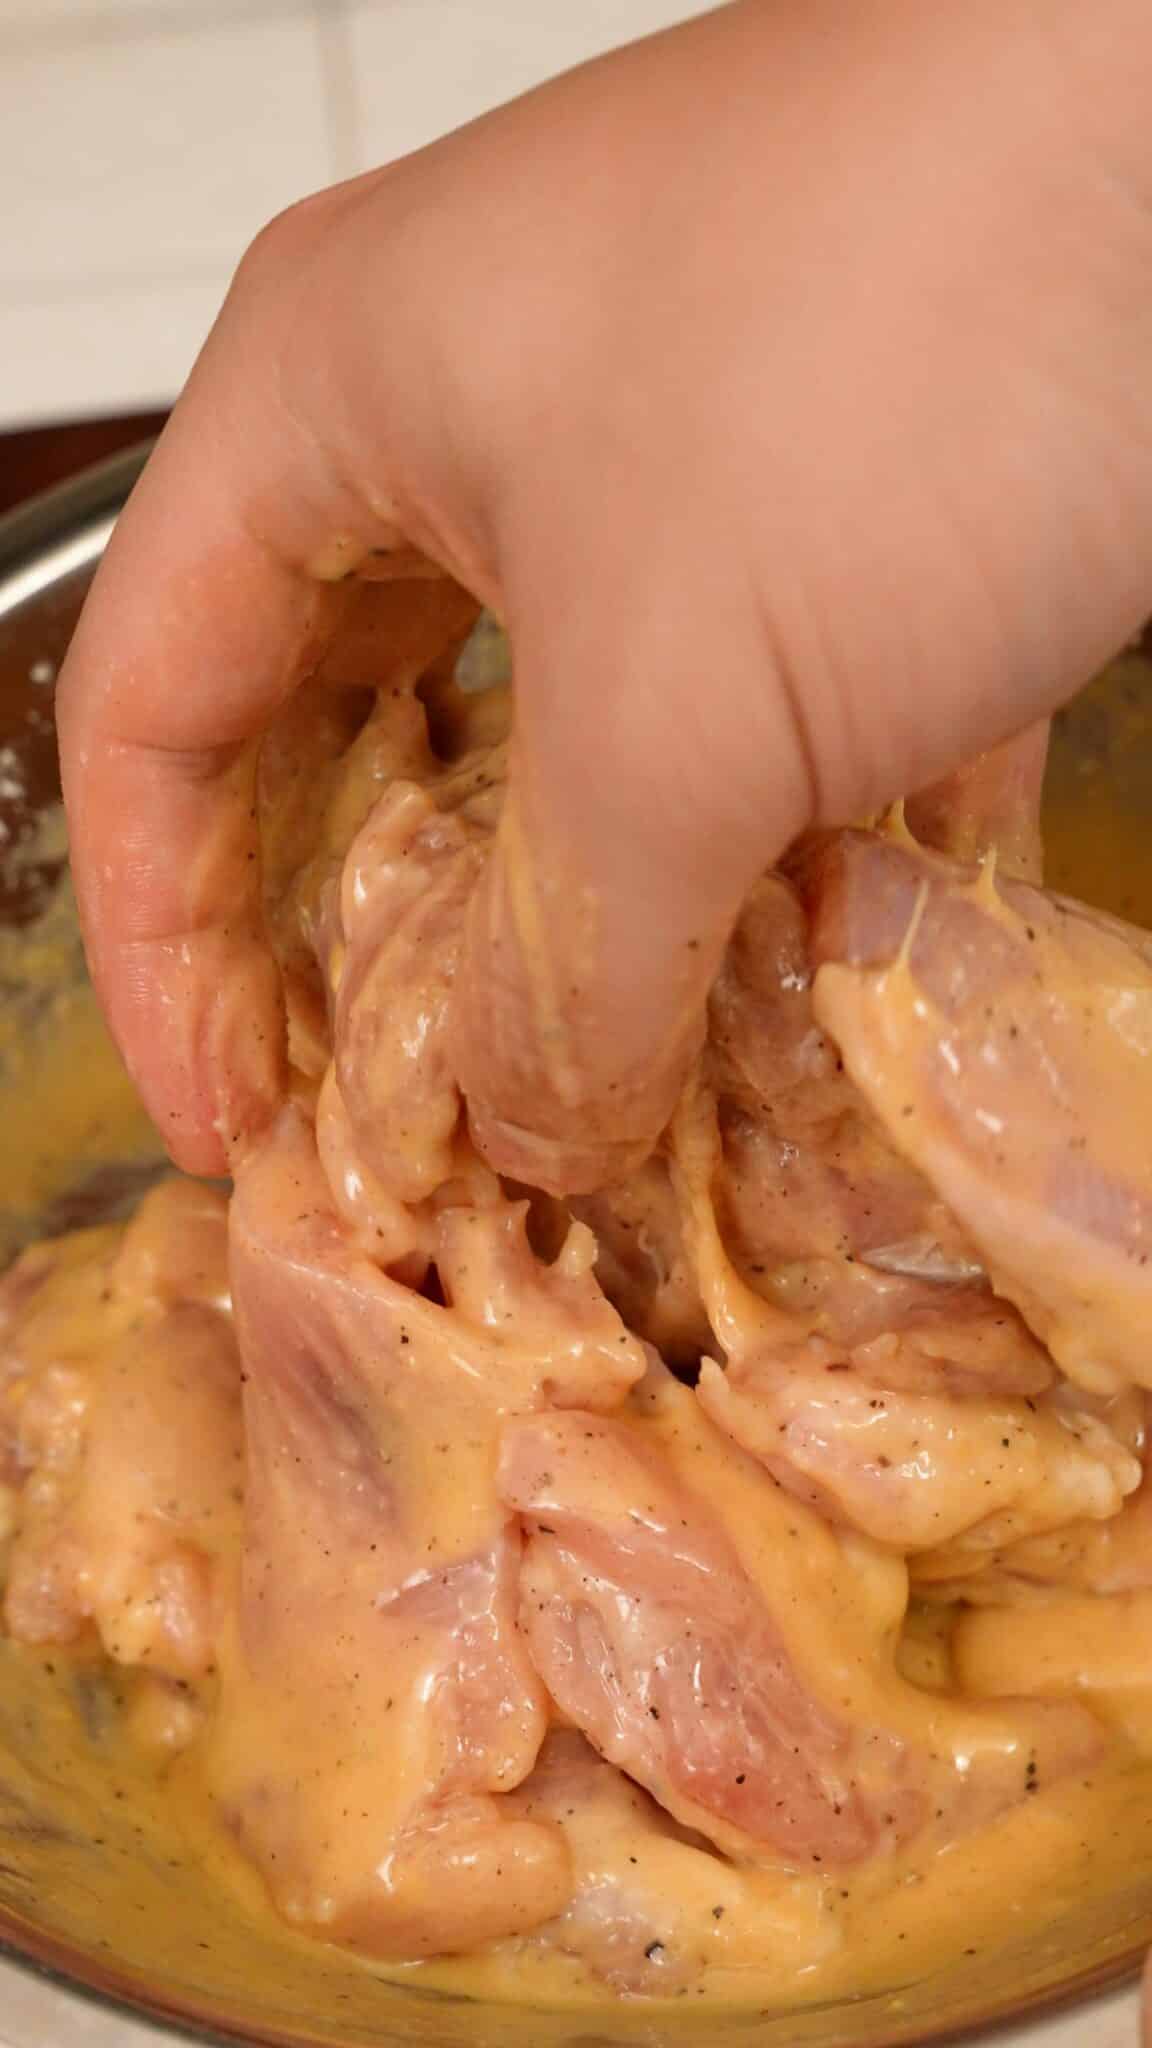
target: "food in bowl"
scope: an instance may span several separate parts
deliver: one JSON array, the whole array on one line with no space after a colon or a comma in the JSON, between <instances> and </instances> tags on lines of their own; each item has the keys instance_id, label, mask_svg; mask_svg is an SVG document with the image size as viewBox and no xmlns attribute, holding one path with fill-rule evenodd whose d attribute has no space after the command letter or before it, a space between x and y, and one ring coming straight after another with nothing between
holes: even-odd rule
<instances>
[{"instance_id":1,"label":"food in bowl","mask_svg":"<svg viewBox=\"0 0 1152 2048\"><path fill-rule=\"evenodd\" d=\"M988 1938L990 1895L1049 1903L1105 1870L1152 1823L1149 1514L1145 1456L1152 955L1142 932L1043 892L1037 819L1046 735L1034 732L870 828L810 838L752 892L713 990L702 1054L658 1151L625 1175L572 1202L497 1178L474 1145L452 1067L452 993L463 924L501 806L508 693L461 691L453 676L471 614L448 585L397 594L396 654L373 690L318 683L264 741L259 772L267 934L282 972L294 1082L274 1126L236 1149L232 1195L173 1178L149 1193L132 1222L33 1246L0 1283L0 1474L8 1529L4 1621L16 1643L118 1667L125 1729L169 1767L175 1829L191 1795L227 1859L245 1858L285 1922L383 1966L510 1996L820 1999L899 1979Z\"/></svg>"}]
</instances>

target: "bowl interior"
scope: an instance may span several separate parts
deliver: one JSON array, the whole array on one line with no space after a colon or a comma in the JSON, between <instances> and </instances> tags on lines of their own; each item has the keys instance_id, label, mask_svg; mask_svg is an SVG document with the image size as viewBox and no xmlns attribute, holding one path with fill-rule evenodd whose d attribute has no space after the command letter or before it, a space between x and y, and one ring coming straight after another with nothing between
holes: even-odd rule
<instances>
[{"instance_id":1,"label":"bowl interior","mask_svg":"<svg viewBox=\"0 0 1152 2048\"><path fill-rule=\"evenodd\" d=\"M123 2000L188 2032L311 2048L376 2048L408 2042L452 2048L622 2048L631 2043L723 2043L746 2048L868 2048L941 2039L1102 1988L1133 1970L1152 1939L1152 1845L1087 1906L1050 1901L1048 1919L1016 1914L1014 1900L989 1901L995 1943L980 1929L975 1954L945 1973L918 1974L849 2002L786 2012L694 2010L691 1999L662 2006L538 2006L500 2005L430 1989L417 1973L388 1982L349 1958L294 1937L270 1918L252 1882L177 1782L163 1785L121 1739L114 1684L99 1667L67 1667L0 1641L0 1947L110 2001ZM130 483L135 464L120 461L0 530L0 1262L32 1234L105 1218L128 1204L159 1167L160 1150L101 1027L86 982L67 882L52 722L52 687L109 520ZM1152 927L1152 660L1134 650L1058 720L1048 791L1051 883ZM1152 1811L1152 1772L1131 1787Z\"/></svg>"}]
</instances>

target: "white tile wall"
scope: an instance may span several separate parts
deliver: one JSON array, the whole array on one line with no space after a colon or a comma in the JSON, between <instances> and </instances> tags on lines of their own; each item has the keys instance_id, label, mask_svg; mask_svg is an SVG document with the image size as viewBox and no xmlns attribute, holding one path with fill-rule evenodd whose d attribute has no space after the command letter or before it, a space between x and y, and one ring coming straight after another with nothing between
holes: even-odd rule
<instances>
[{"instance_id":1,"label":"white tile wall","mask_svg":"<svg viewBox=\"0 0 1152 2048\"><path fill-rule=\"evenodd\" d=\"M53 296L22 291L0 294L0 429L55 420L163 409L180 387L220 304L222 285L215 275L193 280L161 279L138 283L104 279L86 288Z\"/></svg>"},{"instance_id":2,"label":"white tile wall","mask_svg":"<svg viewBox=\"0 0 1152 2048\"><path fill-rule=\"evenodd\" d=\"M0 189L14 181L28 197L7 247L15 293L79 288L105 279L116 285L222 274L268 216L297 194L331 178L326 108L318 59L318 25L310 10L225 22L168 6L160 23L56 37L11 35L3 69L4 120L0 125Z\"/></svg>"},{"instance_id":3,"label":"white tile wall","mask_svg":"<svg viewBox=\"0 0 1152 2048\"><path fill-rule=\"evenodd\" d=\"M297 196L414 147L592 53L700 11L710 0L0 0L0 427L155 404L175 395L221 299L237 258L261 222Z\"/></svg>"},{"instance_id":4,"label":"white tile wall","mask_svg":"<svg viewBox=\"0 0 1152 2048\"><path fill-rule=\"evenodd\" d=\"M179 14L194 18L226 20L238 16L288 12L294 4L306 9L311 0L0 0L0 31L12 24L24 29L38 28L50 32L61 29L67 32L83 25L108 26L118 30L139 27Z\"/></svg>"},{"instance_id":5,"label":"white tile wall","mask_svg":"<svg viewBox=\"0 0 1152 2048\"><path fill-rule=\"evenodd\" d=\"M413 0L350 0L349 17L360 142L370 162L401 155L591 56L635 37L704 11L705 0L563 0Z\"/></svg>"}]
</instances>

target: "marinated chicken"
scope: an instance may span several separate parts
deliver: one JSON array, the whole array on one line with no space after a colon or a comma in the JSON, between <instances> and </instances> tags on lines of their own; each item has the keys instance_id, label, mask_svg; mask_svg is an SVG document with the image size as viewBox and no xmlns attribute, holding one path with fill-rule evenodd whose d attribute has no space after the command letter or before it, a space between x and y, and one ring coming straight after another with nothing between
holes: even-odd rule
<instances>
[{"instance_id":1,"label":"marinated chicken","mask_svg":"<svg viewBox=\"0 0 1152 2048\"><path fill-rule=\"evenodd\" d=\"M350 659L284 713L259 764L267 942L283 986L292 1077L273 1127L235 1149L231 1195L172 1179L148 1194L133 1222L34 1246L0 1279L0 1505L7 1542L3 1622L20 1644L73 1646L149 1676L178 1702L163 1739L197 1754L214 1811L287 1923L390 1964L447 1956L547 1956L611 1996L699 1993L834 1951L850 1878L885 1893L1107 1758L1151 1743L1152 1652L1132 1671L1152 1596L1152 1482L1144 1467L1152 1354L1152 940L1042 888L1038 806L1047 735L1034 730L871 827L810 837L752 891L714 986L694 1068L658 1148L626 1177L568 1201L493 1171L459 1083L455 994L464 925L502 807L508 693L466 694L452 676L472 616L456 591L419 585L371 690Z\"/></svg>"}]
</instances>

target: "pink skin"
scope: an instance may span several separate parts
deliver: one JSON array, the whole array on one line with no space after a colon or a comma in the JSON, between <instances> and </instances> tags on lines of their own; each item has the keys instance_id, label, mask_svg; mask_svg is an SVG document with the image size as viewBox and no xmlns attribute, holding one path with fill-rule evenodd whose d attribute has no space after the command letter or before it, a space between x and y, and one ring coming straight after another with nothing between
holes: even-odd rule
<instances>
[{"instance_id":1,"label":"pink skin","mask_svg":"<svg viewBox=\"0 0 1152 2048\"><path fill-rule=\"evenodd\" d=\"M1031 724L1064 698L1142 620L1152 513L1152 135L1152 21L1145 0L917 0L747 0L583 69L413 158L297 206L258 239L105 563L61 684L63 760L80 897L97 984L135 1076L181 1164L209 1172L270 1110L280 1087L277 980L260 947L245 743L311 672L341 627L348 592L318 578L376 548L372 569L406 570L415 544L497 608L512 628L520 666L514 804L465 949L458 1059L475 1129L494 1164L534 1157L536 1181L571 1191L621 1176L664 1124L733 915L753 879L804 825L853 818Z\"/></svg>"},{"instance_id":2,"label":"pink skin","mask_svg":"<svg viewBox=\"0 0 1152 2048\"><path fill-rule=\"evenodd\" d=\"M500 1481L503 1498L523 1515L527 1540L520 1622L534 1662L564 1715L678 1819L736 1855L778 1854L797 1864L845 1866L879 1853L923 1824L924 1796L906 1768L901 1744L882 1732L848 1728L806 1692L779 1628L704 1505L679 1487L659 1456L618 1423L573 1412L514 1423L505 1434ZM858 1780L874 1778L871 1800Z\"/></svg>"},{"instance_id":3,"label":"pink skin","mask_svg":"<svg viewBox=\"0 0 1152 2048\"><path fill-rule=\"evenodd\" d=\"M882 1692L889 1705L854 1712L832 1687L826 1699L811 1691L789 1636L789 1612L799 1605L786 1557L780 1558L770 1591L756 1582L710 1503L679 1480L671 1463L625 1420L571 1412L515 1418L504 1431L499 1483L502 1498L519 1513L526 1537L519 1621L533 1661L563 1715L605 1757L650 1791L664 1811L738 1860L782 1859L797 1868L848 1868L943 1820L953 1833L979 1824L1023 1797L1019 1742L1043 1746L1046 1772L1074 1769L1097 1749L1100 1735L1077 1707L1050 1717L1020 1703L1030 1731L1006 1750L976 1754L971 1720L957 1737L967 1763L953 1763L945 1718L936 1720L931 1744L911 1744L883 1719L900 1693ZM883 1674L884 1650L876 1646L876 1676Z\"/></svg>"}]
</instances>

